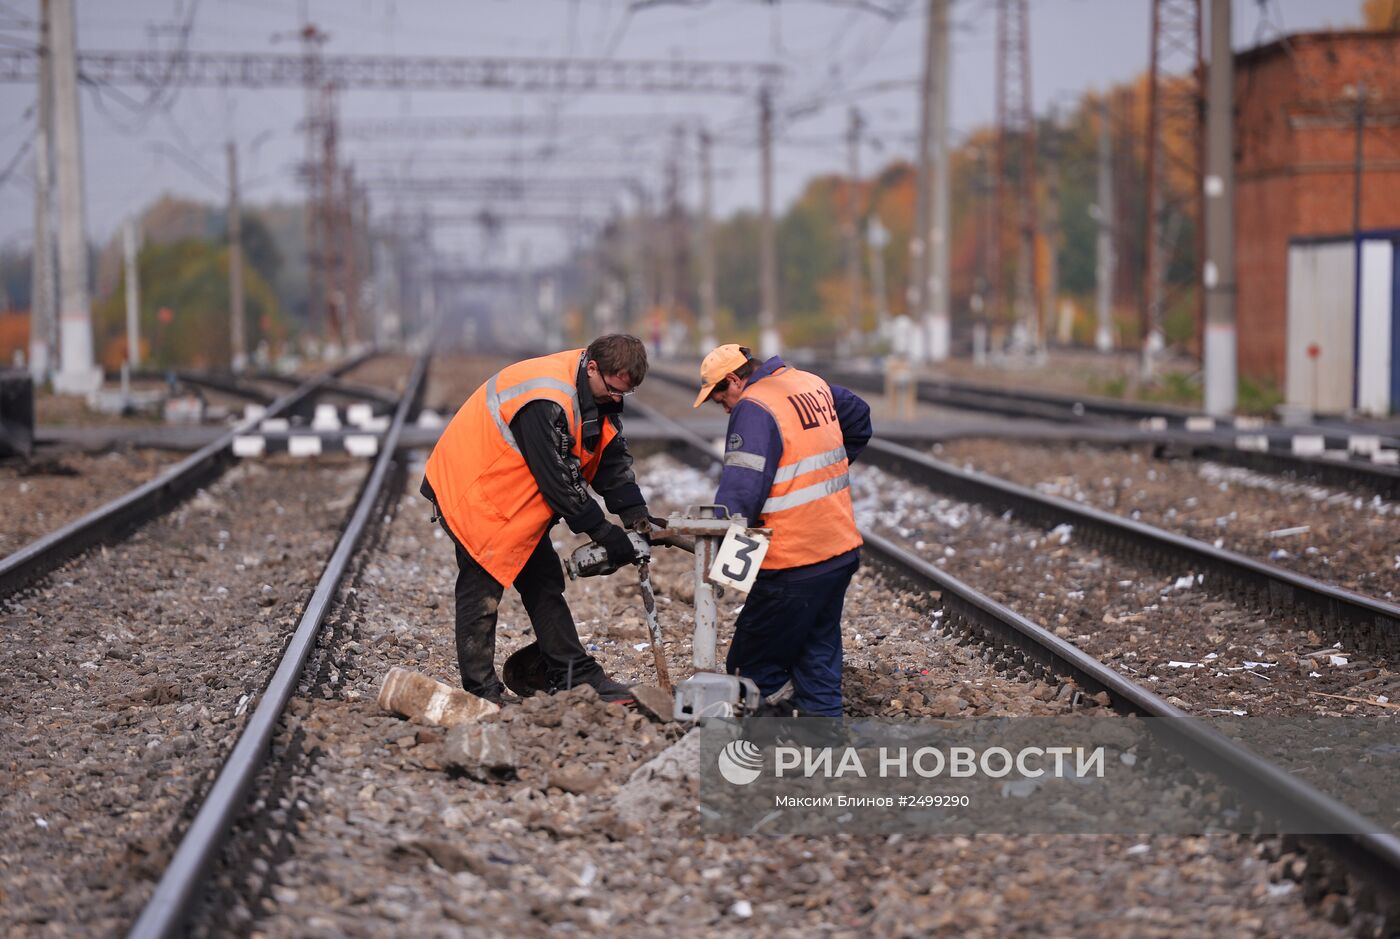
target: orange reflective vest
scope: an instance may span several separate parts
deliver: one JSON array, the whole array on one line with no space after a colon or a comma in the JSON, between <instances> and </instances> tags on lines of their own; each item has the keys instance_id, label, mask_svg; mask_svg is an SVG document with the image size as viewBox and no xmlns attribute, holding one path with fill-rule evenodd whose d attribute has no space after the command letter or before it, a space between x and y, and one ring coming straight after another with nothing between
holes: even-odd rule
<instances>
[{"instance_id":1,"label":"orange reflective vest","mask_svg":"<svg viewBox=\"0 0 1400 939\"><path fill-rule=\"evenodd\" d=\"M612 421L602 420L602 434L593 452L584 449L576 378L586 350L576 349L518 362L495 374L468 399L447 426L427 462L426 475L445 523L464 549L503 586L510 586L555 517L542 495L508 425L521 408L532 401L547 400L559 404L567 416L573 440L572 454L579 462L584 479L593 480L606 447L617 434Z\"/></svg>"},{"instance_id":2,"label":"orange reflective vest","mask_svg":"<svg viewBox=\"0 0 1400 939\"><path fill-rule=\"evenodd\" d=\"M746 388L740 398L758 403L773 416L782 438L782 453L769 494L762 508L763 525L773 528L773 536L761 569L785 569L817 563L854 549L863 543L856 525L849 490L848 462L832 395L827 383L816 375L786 366Z\"/></svg>"}]
</instances>

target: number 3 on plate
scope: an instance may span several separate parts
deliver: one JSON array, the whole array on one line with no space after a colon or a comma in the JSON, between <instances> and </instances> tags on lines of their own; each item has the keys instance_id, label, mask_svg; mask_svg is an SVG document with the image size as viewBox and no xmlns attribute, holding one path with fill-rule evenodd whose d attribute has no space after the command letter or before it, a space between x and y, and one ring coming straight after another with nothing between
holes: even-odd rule
<instances>
[{"instance_id":1,"label":"number 3 on plate","mask_svg":"<svg viewBox=\"0 0 1400 939\"><path fill-rule=\"evenodd\" d=\"M728 530L716 554L716 558L709 570L709 579L714 582L733 587L746 594L751 589L769 545L769 539L762 534L750 531L734 524Z\"/></svg>"}]
</instances>

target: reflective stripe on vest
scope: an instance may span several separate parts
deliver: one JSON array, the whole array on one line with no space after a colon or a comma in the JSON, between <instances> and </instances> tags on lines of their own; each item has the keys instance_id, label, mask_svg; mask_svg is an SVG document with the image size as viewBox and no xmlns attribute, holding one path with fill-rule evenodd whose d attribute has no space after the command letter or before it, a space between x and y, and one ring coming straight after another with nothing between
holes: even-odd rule
<instances>
[{"instance_id":1,"label":"reflective stripe on vest","mask_svg":"<svg viewBox=\"0 0 1400 939\"><path fill-rule=\"evenodd\" d=\"M774 483L790 481L799 475L846 460L846 452L843 446L813 456L802 459L793 464L779 467L775 474Z\"/></svg>"},{"instance_id":2,"label":"reflective stripe on vest","mask_svg":"<svg viewBox=\"0 0 1400 939\"><path fill-rule=\"evenodd\" d=\"M765 501L762 511L765 515L793 508L839 492L849 487L849 475L844 473L837 477L819 481L792 491L781 497L771 497Z\"/></svg>"},{"instance_id":3,"label":"reflective stripe on vest","mask_svg":"<svg viewBox=\"0 0 1400 939\"><path fill-rule=\"evenodd\" d=\"M526 380L507 388L504 393L499 392L497 386L500 373L496 373L487 382L487 409L503 439L516 451L521 452L507 421L502 416L501 407L503 403L521 395L545 388L562 392L570 396L572 416L571 430L576 433L581 417L576 384L563 382L553 378L543 377Z\"/></svg>"},{"instance_id":4,"label":"reflective stripe on vest","mask_svg":"<svg viewBox=\"0 0 1400 939\"><path fill-rule=\"evenodd\" d=\"M848 462L830 388L820 377L785 366L745 388L742 398L759 404L772 415L782 439L783 451L767 498L762 507L762 523L774 531L770 548L761 566L765 569L783 569L814 564L849 551L862 543L855 521L849 490ZM725 464L763 471L763 457L734 451L725 455Z\"/></svg>"},{"instance_id":5,"label":"reflective stripe on vest","mask_svg":"<svg viewBox=\"0 0 1400 939\"><path fill-rule=\"evenodd\" d=\"M585 350L577 349L519 362L500 371L478 388L451 420L429 457L426 472L444 522L462 547L501 584L509 587L549 527L554 512L544 500L509 425L517 413L532 401L547 400L562 408L570 425L571 451L584 479L592 482L605 450L617 433L612 421L603 420L596 449L585 451L577 378Z\"/></svg>"}]
</instances>

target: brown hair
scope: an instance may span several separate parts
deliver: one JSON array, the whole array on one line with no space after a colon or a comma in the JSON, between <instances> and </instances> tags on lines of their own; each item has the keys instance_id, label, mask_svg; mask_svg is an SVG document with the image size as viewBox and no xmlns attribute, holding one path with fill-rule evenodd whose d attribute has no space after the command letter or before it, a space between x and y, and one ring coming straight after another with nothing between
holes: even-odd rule
<instances>
[{"instance_id":1,"label":"brown hair","mask_svg":"<svg viewBox=\"0 0 1400 939\"><path fill-rule=\"evenodd\" d=\"M596 361L602 375L627 374L634 389L642 383L649 368L645 344L635 336L623 334L610 334L595 339L586 349L586 358Z\"/></svg>"}]
</instances>

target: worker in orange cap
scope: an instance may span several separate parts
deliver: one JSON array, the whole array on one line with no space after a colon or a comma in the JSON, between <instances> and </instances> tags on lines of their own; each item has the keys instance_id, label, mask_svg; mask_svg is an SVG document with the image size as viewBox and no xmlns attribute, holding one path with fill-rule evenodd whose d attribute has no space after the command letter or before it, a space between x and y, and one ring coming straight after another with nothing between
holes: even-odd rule
<instances>
[{"instance_id":1,"label":"worker in orange cap","mask_svg":"<svg viewBox=\"0 0 1400 939\"><path fill-rule=\"evenodd\" d=\"M860 397L813 374L789 367L777 355L760 363L746 347L726 343L706 355L701 367L701 388L694 407L713 400L729 414L723 468L714 502L750 523L773 529L770 546L737 620L726 663L728 672L751 678L766 696L792 682L792 705L801 714L840 718L842 654L840 622L846 589L859 564L860 538L849 493L848 468L872 437L869 407Z\"/></svg>"}]
</instances>

